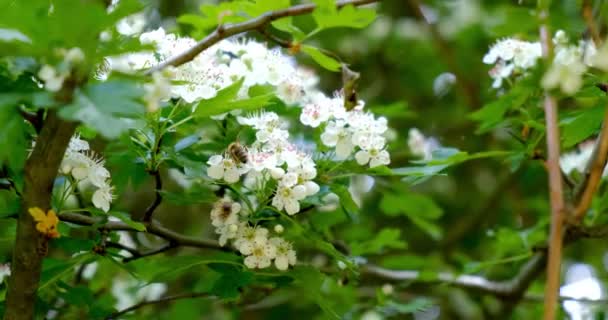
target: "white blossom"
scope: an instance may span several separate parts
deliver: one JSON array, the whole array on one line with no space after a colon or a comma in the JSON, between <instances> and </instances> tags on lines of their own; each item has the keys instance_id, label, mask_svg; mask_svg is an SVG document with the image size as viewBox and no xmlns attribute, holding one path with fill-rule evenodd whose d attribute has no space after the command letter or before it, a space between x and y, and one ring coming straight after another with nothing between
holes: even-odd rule
<instances>
[{"instance_id":1,"label":"white blossom","mask_svg":"<svg viewBox=\"0 0 608 320\"><path fill-rule=\"evenodd\" d=\"M62 87L64 81L68 74L64 73L60 73L53 67L49 65L44 65L38 73L38 77L44 82L45 88L49 91L55 92L59 91Z\"/></svg>"},{"instance_id":2,"label":"white blossom","mask_svg":"<svg viewBox=\"0 0 608 320\"><path fill-rule=\"evenodd\" d=\"M242 253L242 254L247 255L251 254L254 248L254 242L260 242L262 243L267 241L268 233L268 229L261 227L255 227L245 226L239 229L239 233L236 238L234 242L234 247Z\"/></svg>"},{"instance_id":3,"label":"white blossom","mask_svg":"<svg viewBox=\"0 0 608 320\"><path fill-rule=\"evenodd\" d=\"M147 112L156 112L159 108L159 102L165 100L169 98L171 93L171 84L167 77L160 72L154 72L152 75L152 82L144 85L145 94L144 99L146 106Z\"/></svg>"},{"instance_id":4,"label":"white blossom","mask_svg":"<svg viewBox=\"0 0 608 320\"><path fill-rule=\"evenodd\" d=\"M354 145L352 141L352 132L348 129L346 121L342 120L337 120L333 121L330 121L321 136L322 143L328 146L336 148L336 158L339 160L343 160L349 157L354 149Z\"/></svg>"},{"instance_id":5,"label":"white blossom","mask_svg":"<svg viewBox=\"0 0 608 320\"><path fill-rule=\"evenodd\" d=\"M542 86L546 89L560 88L563 93L571 95L577 92L581 87L583 83L582 77L587 68L583 62L582 57L577 47L572 46L566 48L556 49L556 54L553 63L543 77L541 81Z\"/></svg>"},{"instance_id":6,"label":"white blossom","mask_svg":"<svg viewBox=\"0 0 608 320\"><path fill-rule=\"evenodd\" d=\"M529 42L511 38L508 38L500 40L494 44L483 58L483 63L496 65L489 72L490 77L494 79L493 88L501 87L503 79L509 78L515 71L523 72L535 66L536 62L542 55L541 45L537 42Z\"/></svg>"},{"instance_id":7,"label":"white blossom","mask_svg":"<svg viewBox=\"0 0 608 320\"><path fill-rule=\"evenodd\" d=\"M432 138L428 138L423 135L417 128L410 128L408 136L408 146L413 155L423 158L423 160L428 160L432 159L432 152L439 148L440 146L436 139Z\"/></svg>"},{"instance_id":8,"label":"white blossom","mask_svg":"<svg viewBox=\"0 0 608 320\"><path fill-rule=\"evenodd\" d=\"M282 238L278 237L269 238L269 242L275 247L275 252L274 263L277 269L284 271L288 269L290 265L292 266L296 264L297 260L296 253L293 249L292 244L288 242Z\"/></svg>"},{"instance_id":9,"label":"white blossom","mask_svg":"<svg viewBox=\"0 0 608 320\"><path fill-rule=\"evenodd\" d=\"M242 168L239 168L239 166L234 160L229 157L225 157L220 155L214 155L206 162L209 166L207 169L207 175L213 179L217 180L224 179L228 183L234 183L239 181L240 175L246 172L246 169Z\"/></svg>"},{"instance_id":10,"label":"white blossom","mask_svg":"<svg viewBox=\"0 0 608 320\"><path fill-rule=\"evenodd\" d=\"M252 269L257 268L266 268L270 266L273 258L275 258L276 253L276 249L272 243L265 240L261 241L257 240L252 242L251 249L250 253L245 257L244 262L247 267Z\"/></svg>"},{"instance_id":11,"label":"white blossom","mask_svg":"<svg viewBox=\"0 0 608 320\"><path fill-rule=\"evenodd\" d=\"M294 215L300 211L300 205L299 201L305 198L307 193L306 187L302 185L298 185L290 187L284 185L280 185L277 189L276 193L272 201L272 204L276 209L281 210L285 209L285 211L290 215Z\"/></svg>"},{"instance_id":12,"label":"white blossom","mask_svg":"<svg viewBox=\"0 0 608 320\"><path fill-rule=\"evenodd\" d=\"M113 193L112 195L113 188L108 184L100 187L94 192L92 197L92 201L95 207L107 212L109 211L110 205L113 199Z\"/></svg>"},{"instance_id":13,"label":"white blossom","mask_svg":"<svg viewBox=\"0 0 608 320\"><path fill-rule=\"evenodd\" d=\"M241 209L240 203L234 202L229 198L225 198L216 202L213 206L211 211L211 215L212 225L215 227L221 227L225 225L230 225L238 223L238 214Z\"/></svg>"},{"instance_id":14,"label":"white blossom","mask_svg":"<svg viewBox=\"0 0 608 320\"><path fill-rule=\"evenodd\" d=\"M70 141L59 168L60 173L66 175L70 175L81 185L91 185L97 188L94 192L92 198L93 205L98 208L108 213L113 197L112 193L113 189L110 182L110 172L105 168L103 159L91 151L88 143L76 134Z\"/></svg>"}]
</instances>

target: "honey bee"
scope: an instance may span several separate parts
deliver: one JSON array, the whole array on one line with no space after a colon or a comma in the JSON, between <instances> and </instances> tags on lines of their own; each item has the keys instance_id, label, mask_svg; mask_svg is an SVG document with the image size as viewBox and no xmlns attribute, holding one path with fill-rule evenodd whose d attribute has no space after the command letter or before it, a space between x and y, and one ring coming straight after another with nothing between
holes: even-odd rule
<instances>
[{"instance_id":1,"label":"honey bee","mask_svg":"<svg viewBox=\"0 0 608 320\"><path fill-rule=\"evenodd\" d=\"M222 218L225 220L229 217L232 212L232 203L228 201L223 201L221 206L222 212Z\"/></svg>"},{"instance_id":2,"label":"honey bee","mask_svg":"<svg viewBox=\"0 0 608 320\"><path fill-rule=\"evenodd\" d=\"M244 164L248 162L248 156L247 149L244 147L238 142L234 142L229 145L227 149L228 153L231 157L236 163L242 163Z\"/></svg>"}]
</instances>

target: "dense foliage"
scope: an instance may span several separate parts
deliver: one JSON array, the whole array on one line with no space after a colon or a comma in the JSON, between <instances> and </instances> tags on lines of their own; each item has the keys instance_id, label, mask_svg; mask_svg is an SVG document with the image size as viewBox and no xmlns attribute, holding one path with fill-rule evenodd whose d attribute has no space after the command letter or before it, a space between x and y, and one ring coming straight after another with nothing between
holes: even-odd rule
<instances>
[{"instance_id":1,"label":"dense foliage","mask_svg":"<svg viewBox=\"0 0 608 320\"><path fill-rule=\"evenodd\" d=\"M608 234L606 191L602 178L608 154L607 100L608 45L604 45L607 8L603 1L483 1L261 0L203 1L0 0L0 276L0 310L7 319L278 319L466 319L603 318L608 266L603 238Z\"/></svg>"}]
</instances>

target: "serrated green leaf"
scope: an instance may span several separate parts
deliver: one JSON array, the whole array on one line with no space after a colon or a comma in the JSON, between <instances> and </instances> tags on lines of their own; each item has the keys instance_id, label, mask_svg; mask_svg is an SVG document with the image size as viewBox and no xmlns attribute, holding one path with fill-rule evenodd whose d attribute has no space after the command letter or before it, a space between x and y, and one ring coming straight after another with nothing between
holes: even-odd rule
<instances>
[{"instance_id":1,"label":"serrated green leaf","mask_svg":"<svg viewBox=\"0 0 608 320\"><path fill-rule=\"evenodd\" d=\"M380 254L386 249L403 249L407 247L406 242L400 239L401 235L401 230L394 228L384 228L372 239L366 241L354 243L350 245L352 255Z\"/></svg>"},{"instance_id":2,"label":"serrated green leaf","mask_svg":"<svg viewBox=\"0 0 608 320\"><path fill-rule=\"evenodd\" d=\"M333 58L327 55L317 48L312 46L306 45L302 45L301 51L307 54L316 62L321 66L326 69L335 72L341 71L341 64Z\"/></svg>"},{"instance_id":3,"label":"serrated green leaf","mask_svg":"<svg viewBox=\"0 0 608 320\"><path fill-rule=\"evenodd\" d=\"M383 196L380 203L380 207L386 215L391 216L406 215L416 225L435 239L441 238L441 229L431 220L436 220L443 214L443 210L430 198L421 194L403 192L399 194L395 193L388 193Z\"/></svg>"},{"instance_id":4,"label":"serrated green leaf","mask_svg":"<svg viewBox=\"0 0 608 320\"><path fill-rule=\"evenodd\" d=\"M340 27L359 28L363 28L367 26L376 19L376 14L373 9L361 8L356 8L352 5L348 5L337 11L327 10L325 9L330 7L316 9L312 14L319 29L324 29Z\"/></svg>"},{"instance_id":5,"label":"serrated green leaf","mask_svg":"<svg viewBox=\"0 0 608 320\"><path fill-rule=\"evenodd\" d=\"M562 140L562 146L565 148L569 148L588 138L599 130L603 119L603 116L607 109L603 103L602 105L582 110L573 116L565 118L560 121L562 132L561 136Z\"/></svg>"},{"instance_id":6,"label":"serrated green leaf","mask_svg":"<svg viewBox=\"0 0 608 320\"><path fill-rule=\"evenodd\" d=\"M0 130L0 164L6 164L12 171L17 172L21 171L25 163L28 148L30 147L27 143L27 127L23 119L19 114L17 109L14 105L0 104L0 124L2 124L2 130Z\"/></svg>"},{"instance_id":7,"label":"serrated green leaf","mask_svg":"<svg viewBox=\"0 0 608 320\"><path fill-rule=\"evenodd\" d=\"M348 188L343 185L335 184L331 186L331 190L340 198L340 202L341 206L346 213L352 218L359 213L359 207L352 198L352 196L348 190Z\"/></svg>"},{"instance_id":8,"label":"serrated green leaf","mask_svg":"<svg viewBox=\"0 0 608 320\"><path fill-rule=\"evenodd\" d=\"M216 264L227 264L241 266L242 258L232 253L217 252L212 254L201 256L186 255L173 257L163 256L158 256L151 259L142 259L133 261L129 264L137 275L145 281L150 282L168 281L180 276L196 267L203 265Z\"/></svg>"},{"instance_id":9,"label":"serrated green leaf","mask_svg":"<svg viewBox=\"0 0 608 320\"><path fill-rule=\"evenodd\" d=\"M210 293L224 299L232 299L237 298L240 294L239 289L247 285L253 281L253 272L246 271L239 267L231 265L214 265L210 266L214 271L218 272L222 275L214 284L210 291Z\"/></svg>"},{"instance_id":10,"label":"serrated green leaf","mask_svg":"<svg viewBox=\"0 0 608 320\"><path fill-rule=\"evenodd\" d=\"M251 87L249 91L250 97L245 99L238 99L237 95L243 83L244 79L240 79L231 85L219 91L216 97L199 102L193 114L197 117L207 117L221 114L235 110L253 110L267 107L275 96L273 92L268 92L266 86L257 86Z\"/></svg>"},{"instance_id":11,"label":"serrated green leaf","mask_svg":"<svg viewBox=\"0 0 608 320\"><path fill-rule=\"evenodd\" d=\"M145 109L143 105L139 100L143 93L142 88L134 82L119 80L93 84L87 87L83 90L76 91L73 103L60 109L58 114L62 117L69 120L77 120L95 129L104 136L109 139L115 139L127 130L141 126L144 123L142 119Z\"/></svg>"}]
</instances>

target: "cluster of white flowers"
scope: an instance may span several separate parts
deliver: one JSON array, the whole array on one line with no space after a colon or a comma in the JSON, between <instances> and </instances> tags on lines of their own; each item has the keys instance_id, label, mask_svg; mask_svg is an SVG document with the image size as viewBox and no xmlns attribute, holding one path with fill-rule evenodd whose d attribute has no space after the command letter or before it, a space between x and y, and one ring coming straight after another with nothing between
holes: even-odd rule
<instances>
[{"instance_id":1,"label":"cluster of white flowers","mask_svg":"<svg viewBox=\"0 0 608 320\"><path fill-rule=\"evenodd\" d=\"M251 189L261 189L270 178L278 182L272 204L278 210L284 210L292 216L300 211L300 201L306 197L316 194L320 188L313 180L317 174L316 165L311 156L298 149L295 145L288 141L289 133L285 128L286 122L282 121L276 113L270 112L262 112L246 117L237 117L240 124L253 127L256 131L256 141L247 149L247 161L242 162L234 158L228 151L223 155L213 155L207 162L209 166L207 170L208 176L217 180L222 179L228 183L234 183L240 180L240 176L246 174L245 185Z\"/></svg>"},{"instance_id":2,"label":"cluster of white flowers","mask_svg":"<svg viewBox=\"0 0 608 320\"><path fill-rule=\"evenodd\" d=\"M305 105L300 116L300 120L303 124L315 128L325 124L324 131L321 135L321 141L325 146L334 147L337 160L345 160L358 149L355 154L355 160L361 165L368 165L372 167L390 164L390 154L385 150L386 144L386 139L384 135L388 129L387 120L383 117L376 118L372 113L363 111L364 102L360 100L356 107L349 111L344 108L344 99L340 94L336 94L333 98L329 98L319 92L311 98L309 103Z\"/></svg>"},{"instance_id":3,"label":"cluster of white flowers","mask_svg":"<svg viewBox=\"0 0 608 320\"><path fill-rule=\"evenodd\" d=\"M240 204L227 197L216 202L211 211L211 216L212 224L216 229L216 233L220 235L219 243L222 247L230 240L232 240L232 245L242 254L246 256L244 261L246 266L250 268L266 268L270 266L274 260L275 267L280 270L287 270L290 265L295 265L297 259L291 243L282 238L277 236L269 238L269 232L266 228L255 226L250 226L246 220ZM273 228L277 234L282 233L284 229L282 225L278 224Z\"/></svg>"},{"instance_id":4,"label":"cluster of white flowers","mask_svg":"<svg viewBox=\"0 0 608 320\"><path fill-rule=\"evenodd\" d=\"M315 91L314 87L318 81L317 77L307 69L297 66L293 58L282 54L279 50L268 49L264 44L257 42L241 39L237 40L224 40L215 45L198 55L191 61L171 70L174 83L171 87L171 97L180 98L189 103L212 98L222 89L243 78L244 82L238 97L244 98L248 97L248 89L254 85L270 84L277 87L277 95L288 104L294 104L305 100L305 94ZM164 29L160 28L156 30L141 34L139 38L142 44L151 44L155 46L155 52L142 52L113 57L109 59L112 69L124 72L131 72L146 68L151 67L194 46L197 41L188 37L178 37L174 34L166 33Z\"/></svg>"},{"instance_id":5,"label":"cluster of white flowers","mask_svg":"<svg viewBox=\"0 0 608 320\"><path fill-rule=\"evenodd\" d=\"M552 89L559 88L563 93L571 95L577 92L583 84L582 76L588 68L597 65L601 68L602 62L593 43L582 39L577 45L570 44L567 36L564 31L558 30L552 40L555 46L553 62L543 77L541 84L546 89ZM530 42L509 38L498 41L483 58L483 63L495 65L488 74L494 79L493 87L498 88L502 86L502 82L515 74L523 74L535 66L542 53L540 42Z\"/></svg>"},{"instance_id":6,"label":"cluster of white flowers","mask_svg":"<svg viewBox=\"0 0 608 320\"><path fill-rule=\"evenodd\" d=\"M56 92L61 89L65 80L69 75L73 67L83 62L85 58L84 54L80 48L76 47L68 50L64 49L60 49L56 50L56 54L64 59L56 66L46 64L42 66L38 73L38 77L44 82L45 89L49 91Z\"/></svg>"},{"instance_id":7,"label":"cluster of white flowers","mask_svg":"<svg viewBox=\"0 0 608 320\"><path fill-rule=\"evenodd\" d=\"M431 160L433 151L434 151L441 147L439 143L435 138L431 137L426 137L416 128L412 128L409 130L408 141L408 146L413 155L420 157L424 160Z\"/></svg>"},{"instance_id":8,"label":"cluster of white flowers","mask_svg":"<svg viewBox=\"0 0 608 320\"><path fill-rule=\"evenodd\" d=\"M72 137L60 166L60 173L66 175L71 175L79 185L85 184L95 187L96 189L92 197L92 202L95 207L101 209L108 213L113 197L112 192L113 188L110 183L110 172L104 166L104 160L97 156L90 149L88 142L79 138L78 136Z\"/></svg>"},{"instance_id":9,"label":"cluster of white flowers","mask_svg":"<svg viewBox=\"0 0 608 320\"><path fill-rule=\"evenodd\" d=\"M503 80L510 77L515 72L522 73L535 66L537 60L542 54L540 42L530 42L508 38L500 40L490 48L489 52L483 57L484 64L495 64L489 73L494 80L492 87L497 88L501 87Z\"/></svg>"}]
</instances>

